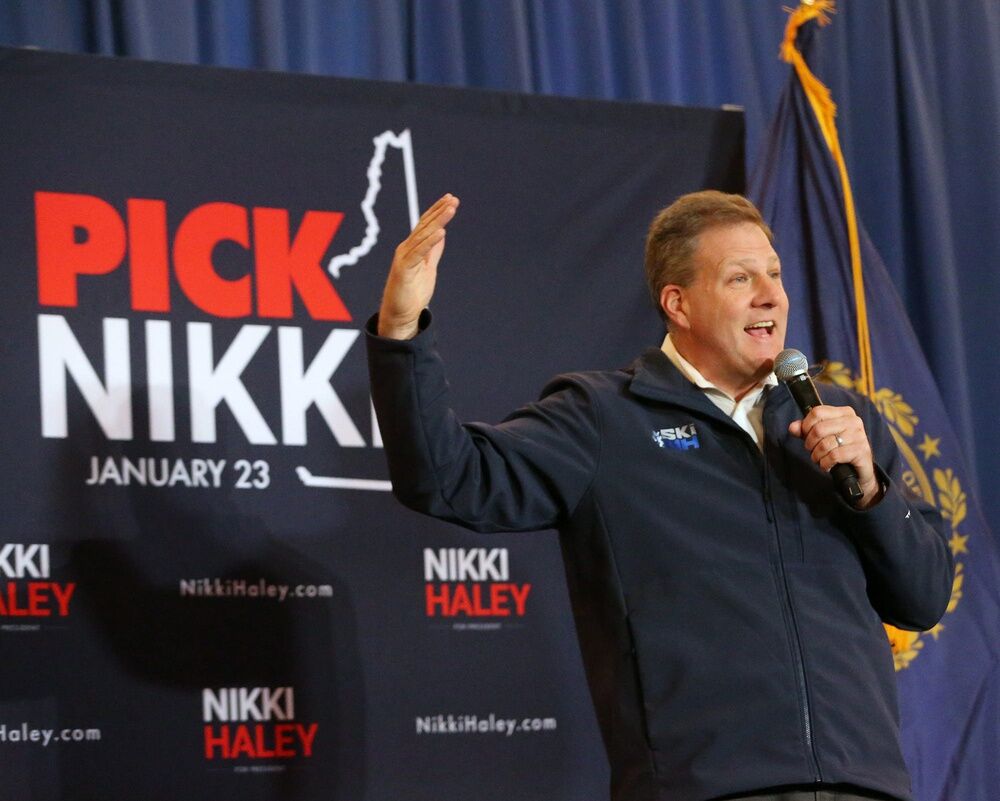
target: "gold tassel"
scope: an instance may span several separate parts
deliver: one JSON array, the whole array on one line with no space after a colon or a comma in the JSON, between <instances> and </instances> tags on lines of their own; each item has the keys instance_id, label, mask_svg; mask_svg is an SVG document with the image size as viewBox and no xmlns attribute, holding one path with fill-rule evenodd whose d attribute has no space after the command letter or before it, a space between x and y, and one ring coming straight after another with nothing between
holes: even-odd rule
<instances>
[{"instance_id":1,"label":"gold tassel","mask_svg":"<svg viewBox=\"0 0 1000 801\"><path fill-rule=\"evenodd\" d=\"M796 44L798 30L806 23L815 19L821 27L831 23L830 15L836 12L834 0L805 0L795 9L785 8L790 14L780 51L781 58L792 65L815 115L823 136L839 170L843 192L852 271L859 353L859 389L871 398L875 396L872 354L855 207L846 165L840 145L835 124L836 106L827 87L811 72Z\"/></svg>"}]
</instances>

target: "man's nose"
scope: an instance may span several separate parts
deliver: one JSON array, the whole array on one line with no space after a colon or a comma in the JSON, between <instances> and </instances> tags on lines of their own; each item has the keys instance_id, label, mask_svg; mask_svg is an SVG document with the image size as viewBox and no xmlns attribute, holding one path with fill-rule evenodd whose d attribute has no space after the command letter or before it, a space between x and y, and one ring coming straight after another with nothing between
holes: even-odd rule
<instances>
[{"instance_id":1,"label":"man's nose","mask_svg":"<svg viewBox=\"0 0 1000 801\"><path fill-rule=\"evenodd\" d=\"M754 305L769 308L776 306L780 302L783 292L782 287L779 280L766 276L758 281L754 298Z\"/></svg>"}]
</instances>

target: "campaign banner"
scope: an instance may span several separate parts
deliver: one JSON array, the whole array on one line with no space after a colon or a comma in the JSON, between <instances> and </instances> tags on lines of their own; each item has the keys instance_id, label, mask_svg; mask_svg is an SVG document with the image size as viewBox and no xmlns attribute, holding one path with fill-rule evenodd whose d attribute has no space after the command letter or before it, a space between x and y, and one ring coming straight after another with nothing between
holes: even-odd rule
<instances>
[{"instance_id":1,"label":"campaign banner","mask_svg":"<svg viewBox=\"0 0 1000 801\"><path fill-rule=\"evenodd\" d=\"M483 536L413 514L394 501L367 384L363 326L377 306L392 253L424 208L447 191L463 200L449 235L432 312L460 416L493 422L527 401L558 371L619 366L663 337L641 276L644 232L654 213L681 193L702 188L743 189L743 120L739 112L588 101L5 50L0 51L0 179L0 359L4 401L0 554L0 785L5 799L371 799L508 798L576 801L606 794L607 768L581 667L556 539L552 533Z\"/></svg>"}]
</instances>

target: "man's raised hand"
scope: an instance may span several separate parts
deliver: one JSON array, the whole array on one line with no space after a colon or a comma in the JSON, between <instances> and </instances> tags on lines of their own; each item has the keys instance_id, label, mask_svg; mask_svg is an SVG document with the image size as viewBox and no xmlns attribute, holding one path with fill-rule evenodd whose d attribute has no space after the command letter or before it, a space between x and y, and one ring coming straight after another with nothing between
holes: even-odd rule
<instances>
[{"instance_id":1,"label":"man's raised hand","mask_svg":"<svg viewBox=\"0 0 1000 801\"><path fill-rule=\"evenodd\" d=\"M447 193L425 211L408 237L397 247L383 295L378 322L378 335L398 339L409 339L417 334L419 314L428 306L434 291L438 263L444 250L445 240L445 228L455 215L459 202L458 198Z\"/></svg>"}]
</instances>

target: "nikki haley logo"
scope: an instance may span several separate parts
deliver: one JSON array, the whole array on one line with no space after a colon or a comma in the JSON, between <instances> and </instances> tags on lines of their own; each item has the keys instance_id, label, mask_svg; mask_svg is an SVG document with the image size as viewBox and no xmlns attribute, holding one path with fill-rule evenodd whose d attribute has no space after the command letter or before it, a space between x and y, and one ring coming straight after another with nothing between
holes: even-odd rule
<instances>
[{"instance_id":1,"label":"nikki haley logo","mask_svg":"<svg viewBox=\"0 0 1000 801\"><path fill-rule=\"evenodd\" d=\"M438 548L424 548L425 606L427 617L458 618L489 618L524 617L531 583L518 583L510 580L509 555L507 548Z\"/></svg>"},{"instance_id":2,"label":"nikki haley logo","mask_svg":"<svg viewBox=\"0 0 1000 801\"><path fill-rule=\"evenodd\" d=\"M204 754L206 760L227 760L250 759L254 760L312 758L319 723L304 723L296 720L294 688L290 686L279 687L234 687L214 689L206 688L202 690L202 703Z\"/></svg>"},{"instance_id":3,"label":"nikki haley logo","mask_svg":"<svg viewBox=\"0 0 1000 801\"><path fill-rule=\"evenodd\" d=\"M697 433L693 422L688 424L676 427L657 430L652 432L652 440L661 448L668 448L682 450L696 449L700 447Z\"/></svg>"},{"instance_id":4,"label":"nikki haley logo","mask_svg":"<svg viewBox=\"0 0 1000 801\"><path fill-rule=\"evenodd\" d=\"M0 618L17 619L21 622L37 622L42 618L66 618L70 612L70 605L76 586L75 582L61 583L51 581L50 546L46 544L7 543L0 545L0 577L8 579L0 585Z\"/></svg>"}]
</instances>

